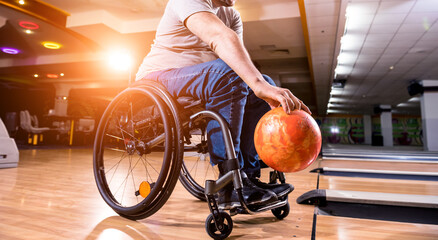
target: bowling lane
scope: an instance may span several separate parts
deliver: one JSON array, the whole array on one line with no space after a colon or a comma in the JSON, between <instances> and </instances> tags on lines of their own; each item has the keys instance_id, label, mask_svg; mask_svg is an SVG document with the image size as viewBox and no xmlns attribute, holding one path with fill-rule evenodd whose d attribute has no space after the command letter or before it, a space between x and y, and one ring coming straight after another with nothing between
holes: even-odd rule
<instances>
[{"instance_id":1,"label":"bowling lane","mask_svg":"<svg viewBox=\"0 0 438 240\"><path fill-rule=\"evenodd\" d=\"M426 172L438 172L438 162L423 163L413 162L395 162L373 161L360 161L325 159L319 162L319 167L345 168L362 169L374 169L378 170L401 171Z\"/></svg>"},{"instance_id":2,"label":"bowling lane","mask_svg":"<svg viewBox=\"0 0 438 240\"><path fill-rule=\"evenodd\" d=\"M354 218L338 216L318 215L315 226L315 239L383 239L403 239L409 240L414 239L427 240L438 239L438 225L422 224L407 222L376 220L361 218ZM405 194L434 196L438 195L438 182L434 181L403 180L397 179L387 179L333 176L319 175L319 188L324 189L346 191L354 191L384 193ZM432 171L437 172L436 164L393 163L383 162L370 162L330 160L324 160L318 163L320 167L368 169L373 169L399 171Z\"/></svg>"},{"instance_id":3,"label":"bowling lane","mask_svg":"<svg viewBox=\"0 0 438 240\"><path fill-rule=\"evenodd\" d=\"M389 193L410 194L419 195L438 195L438 182L430 181L415 181L411 180L389 179L367 178L352 177L348 177L328 176L320 175L319 184L320 189L338 190L353 191L376 192Z\"/></svg>"},{"instance_id":4,"label":"bowling lane","mask_svg":"<svg viewBox=\"0 0 438 240\"><path fill-rule=\"evenodd\" d=\"M438 152L428 151L424 151L422 147L418 146L405 146L383 147L379 147L364 145L335 145L325 144L322 149L322 153L323 159L328 159L366 161L407 162L438 162Z\"/></svg>"},{"instance_id":5,"label":"bowling lane","mask_svg":"<svg viewBox=\"0 0 438 240\"><path fill-rule=\"evenodd\" d=\"M363 219L329 216L319 215L317 219L316 228L316 239L321 240L321 239L326 240L353 239L357 240L360 239L387 240L391 239L404 240L433 240L438 239L438 225L416 224L387 221L383 221Z\"/></svg>"}]
</instances>

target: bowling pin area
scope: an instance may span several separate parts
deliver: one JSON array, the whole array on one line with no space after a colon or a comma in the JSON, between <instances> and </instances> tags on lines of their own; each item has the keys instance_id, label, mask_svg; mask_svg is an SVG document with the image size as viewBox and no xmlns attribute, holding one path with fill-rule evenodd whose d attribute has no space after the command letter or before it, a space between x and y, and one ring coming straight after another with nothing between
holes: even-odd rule
<instances>
[{"instance_id":1,"label":"bowling pin area","mask_svg":"<svg viewBox=\"0 0 438 240\"><path fill-rule=\"evenodd\" d=\"M229 239L411 239L438 239L438 153L420 151L414 148L393 148L347 145L325 145L318 159L308 168L299 172L286 174L286 180L295 186L295 190L289 195L290 213L284 220L277 220L269 211L254 215L233 215L234 229ZM207 203L197 200L178 182L170 198L158 212L144 220L132 221L119 216L105 204L98 192L92 171L92 148L48 149L39 148L20 150L20 161L17 168L6 168L1 170L0 189L0 239L46 239L210 239L204 229L205 218L209 213ZM263 169L263 179L267 182L270 169Z\"/></svg>"}]
</instances>

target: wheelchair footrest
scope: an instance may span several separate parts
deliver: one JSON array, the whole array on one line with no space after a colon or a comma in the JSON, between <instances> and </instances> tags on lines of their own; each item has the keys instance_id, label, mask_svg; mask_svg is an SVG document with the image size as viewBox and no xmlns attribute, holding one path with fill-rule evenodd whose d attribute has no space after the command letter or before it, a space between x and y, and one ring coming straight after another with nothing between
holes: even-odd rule
<instances>
[{"instance_id":1,"label":"wheelchair footrest","mask_svg":"<svg viewBox=\"0 0 438 240\"><path fill-rule=\"evenodd\" d=\"M257 206L249 206L251 212L247 212L244 208L240 207L235 208L230 210L230 215L233 216L239 214L254 214L278 208L285 206L288 202L288 198L286 197L282 198L284 199L265 205Z\"/></svg>"}]
</instances>

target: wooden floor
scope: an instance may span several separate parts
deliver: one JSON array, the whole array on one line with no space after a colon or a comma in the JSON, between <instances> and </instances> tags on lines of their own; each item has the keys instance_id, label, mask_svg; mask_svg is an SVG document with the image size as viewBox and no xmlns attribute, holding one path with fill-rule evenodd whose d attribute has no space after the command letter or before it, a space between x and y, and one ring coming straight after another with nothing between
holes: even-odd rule
<instances>
[{"instance_id":1,"label":"wooden floor","mask_svg":"<svg viewBox=\"0 0 438 240\"><path fill-rule=\"evenodd\" d=\"M171 197L161 210L149 218L138 221L127 220L118 216L107 206L98 193L94 180L92 168L92 149L40 149L36 150L20 150L19 168L0 169L0 240L17 239L210 239L204 229L205 219L209 213L207 204L194 198L178 183ZM286 174L287 180L295 186L295 190L289 197L291 212L287 218L281 221L277 220L270 211L255 215L238 215L233 217L234 229L229 239L311 239L314 207L306 205L298 205L295 201L298 196L316 188L317 175L306 170L298 173ZM318 216L316 228L316 239L438 239L438 226L367 220L325 216ZM364 187L367 191L382 186L374 179L355 179L351 181L346 178L335 177L321 182L321 187L331 188L335 185L345 190L350 190ZM407 185L411 189L426 189L427 194L438 194L436 183L424 188L416 183L408 183L401 181L400 187ZM318 161L307 170L321 166ZM267 177L267 173L264 169L263 177ZM392 189L389 185L386 189Z\"/></svg>"}]
</instances>

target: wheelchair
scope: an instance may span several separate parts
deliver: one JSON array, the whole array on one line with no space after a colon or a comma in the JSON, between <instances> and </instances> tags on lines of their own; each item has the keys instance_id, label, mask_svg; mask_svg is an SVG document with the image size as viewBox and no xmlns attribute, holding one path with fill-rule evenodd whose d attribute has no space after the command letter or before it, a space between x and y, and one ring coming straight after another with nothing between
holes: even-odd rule
<instances>
[{"instance_id":1,"label":"wheelchair","mask_svg":"<svg viewBox=\"0 0 438 240\"><path fill-rule=\"evenodd\" d=\"M179 179L182 184L194 197L207 202L211 213L207 218L205 226L207 232L213 239L223 239L229 236L233 227L231 216L237 214L252 214L269 210L279 219L285 218L290 212L287 196L271 204L260 207L248 206L245 202L242 193L242 182L239 164L233 146L228 124L222 116L212 111L203 109L202 102L187 98L173 99L166 89L157 82L143 82L126 89L117 95L109 104L103 114L97 129L94 145L93 158L94 175L99 192L106 203L120 216L133 220L143 219L155 213L166 203ZM218 122L221 128L226 149L229 166L234 166L231 171L220 177L217 166L212 166L209 160L206 127L209 120L214 120ZM220 211L214 196L222 188L232 182L242 206L231 210L229 214L224 211ZM284 173L273 171L270 177L270 183L278 181L285 183Z\"/></svg>"}]
</instances>

